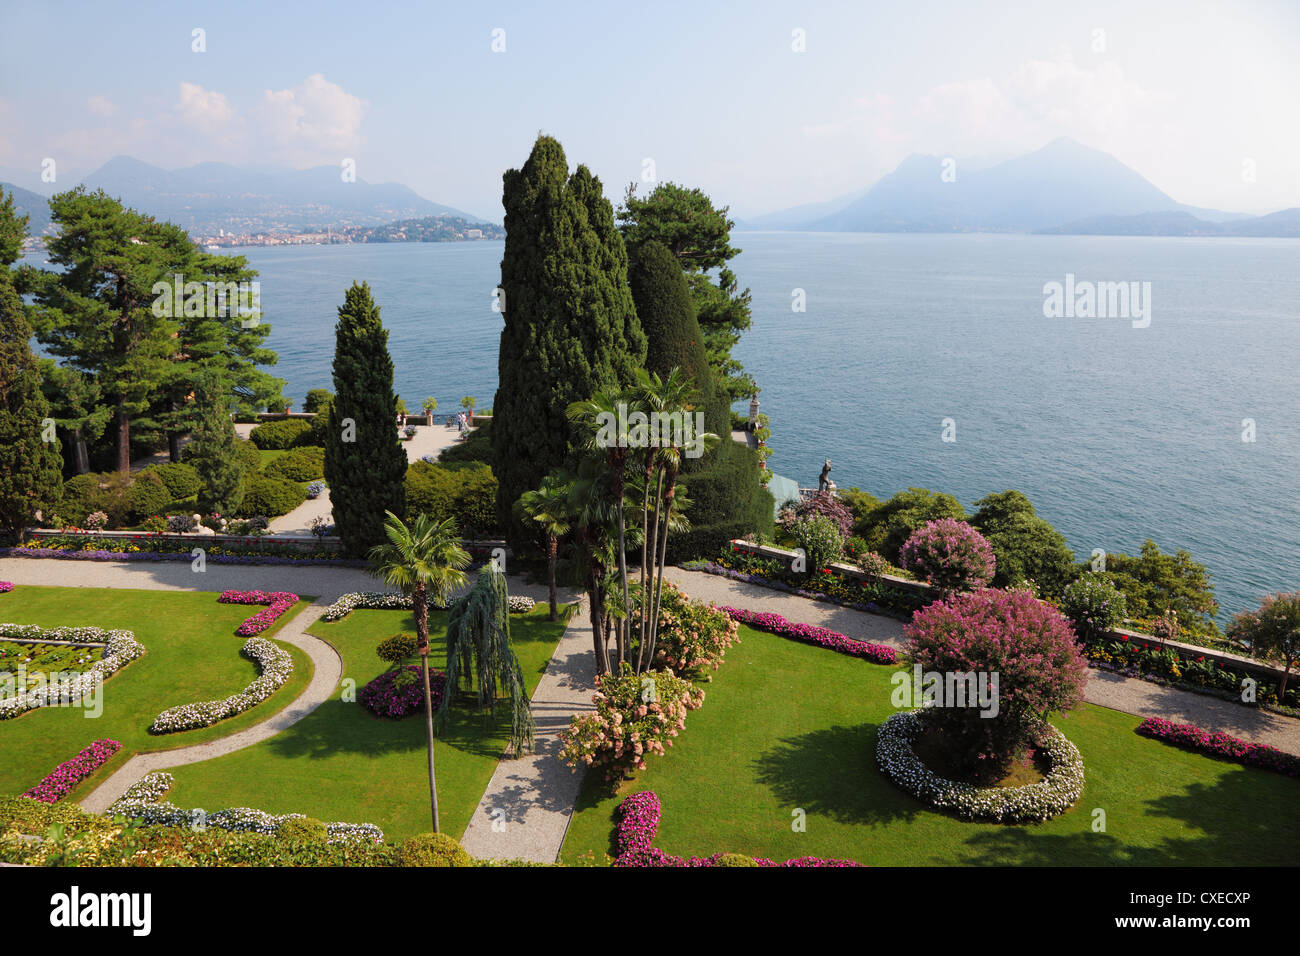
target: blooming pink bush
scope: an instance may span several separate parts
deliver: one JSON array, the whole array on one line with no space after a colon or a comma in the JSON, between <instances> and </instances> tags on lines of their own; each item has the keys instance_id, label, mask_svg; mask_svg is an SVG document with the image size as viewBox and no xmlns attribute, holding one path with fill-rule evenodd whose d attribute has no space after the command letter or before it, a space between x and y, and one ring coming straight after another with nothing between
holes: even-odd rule
<instances>
[{"instance_id":1,"label":"blooming pink bush","mask_svg":"<svg viewBox=\"0 0 1300 956\"><path fill-rule=\"evenodd\" d=\"M6 593L12 591L14 587L13 583L4 581L0 581L0 593Z\"/></svg>"},{"instance_id":2,"label":"blooming pink bush","mask_svg":"<svg viewBox=\"0 0 1300 956\"><path fill-rule=\"evenodd\" d=\"M815 515L825 515L834 521L838 528L842 537L847 539L851 536L855 519L853 513L838 497L827 492L820 492L801 501L793 507L784 509L777 520L785 531L791 531L798 520Z\"/></svg>"},{"instance_id":3,"label":"blooming pink bush","mask_svg":"<svg viewBox=\"0 0 1300 956\"><path fill-rule=\"evenodd\" d=\"M1300 758L1267 745L1249 742L1222 732L1211 732L1191 724L1177 724L1162 718L1147 718L1135 729L1138 734L1181 747L1294 777L1300 777Z\"/></svg>"},{"instance_id":4,"label":"blooming pink bush","mask_svg":"<svg viewBox=\"0 0 1300 956\"><path fill-rule=\"evenodd\" d=\"M969 589L974 590L987 586L994 576L996 564L992 547L983 536L966 522L946 518L927 522L907 539L899 553L902 566L928 582L945 594Z\"/></svg>"},{"instance_id":5,"label":"blooming pink bush","mask_svg":"<svg viewBox=\"0 0 1300 956\"><path fill-rule=\"evenodd\" d=\"M719 609L728 614L737 622L784 637L826 648L845 654L862 658L878 664L894 664L898 662L898 653L893 647L852 639L840 633L816 626L791 622L780 615L766 612L755 612L736 608L724 607Z\"/></svg>"},{"instance_id":6,"label":"blooming pink bush","mask_svg":"<svg viewBox=\"0 0 1300 956\"><path fill-rule=\"evenodd\" d=\"M299 599L298 595L290 592L242 591L228 590L221 593L219 603L258 605L268 605L265 610L260 611L243 621L236 630L237 635L247 637L256 635L267 629L284 613L295 605Z\"/></svg>"},{"instance_id":7,"label":"blooming pink bush","mask_svg":"<svg viewBox=\"0 0 1300 956\"><path fill-rule=\"evenodd\" d=\"M904 629L911 661L927 673L987 675L996 693L996 714L988 715L974 702L927 708L927 719L937 725L954 748L954 755L977 780L996 781L1031 742L1035 730L1052 713L1073 708L1081 699L1087 676L1087 662L1078 647L1070 624L1059 611L1024 591L985 590L955 595L919 610Z\"/></svg>"},{"instance_id":8,"label":"blooming pink bush","mask_svg":"<svg viewBox=\"0 0 1300 956\"><path fill-rule=\"evenodd\" d=\"M690 600L680 589L668 582L664 582L661 595L658 636L655 645L653 667L669 669L678 676L700 676L707 669L717 670L729 646L737 642L738 624L721 610L709 604ZM639 641L640 614L633 610L631 630L634 649ZM632 601L635 609L639 609L639 586L633 586ZM635 648L630 656L636 660Z\"/></svg>"},{"instance_id":9,"label":"blooming pink bush","mask_svg":"<svg viewBox=\"0 0 1300 956\"><path fill-rule=\"evenodd\" d=\"M617 855L613 865L625 867L711 867L717 865L722 853L707 857L684 858L671 856L652 846L661 816L660 800L653 791L641 791L626 798L615 812L618 819L615 834L615 846ZM763 867L857 867L862 864L847 860L802 857L779 863L763 858L754 858L754 864Z\"/></svg>"},{"instance_id":10,"label":"blooming pink bush","mask_svg":"<svg viewBox=\"0 0 1300 956\"><path fill-rule=\"evenodd\" d=\"M39 783L26 792L23 796L43 802L53 804L71 792L79 782L87 778L119 751L122 745L118 740L101 739L95 741L73 758L59 765Z\"/></svg>"},{"instance_id":11,"label":"blooming pink bush","mask_svg":"<svg viewBox=\"0 0 1300 956\"><path fill-rule=\"evenodd\" d=\"M420 665L407 665L386 671L365 685L358 695L359 702L378 716L399 719L422 710L424 704L423 681ZM441 705L445 691L445 673L430 668L430 689L432 706L435 713Z\"/></svg>"},{"instance_id":12,"label":"blooming pink bush","mask_svg":"<svg viewBox=\"0 0 1300 956\"><path fill-rule=\"evenodd\" d=\"M696 709L703 703L704 691L666 671L654 671L637 675L625 663L622 673L597 676L597 691L593 696L596 712L574 716L567 731L562 732L560 758L574 768L579 764L606 767L609 776L616 777L628 771L644 768L647 754L662 754L684 728L687 711Z\"/></svg>"}]
</instances>

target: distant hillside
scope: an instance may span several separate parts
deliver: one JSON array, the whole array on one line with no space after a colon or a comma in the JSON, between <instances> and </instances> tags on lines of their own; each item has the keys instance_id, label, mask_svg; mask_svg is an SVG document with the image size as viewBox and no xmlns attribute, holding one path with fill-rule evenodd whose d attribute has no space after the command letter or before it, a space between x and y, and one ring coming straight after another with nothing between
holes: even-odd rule
<instances>
[{"instance_id":1,"label":"distant hillside","mask_svg":"<svg viewBox=\"0 0 1300 956\"><path fill-rule=\"evenodd\" d=\"M50 220L50 210L46 197L6 182L0 182L0 189L14 196L15 207L19 212L29 216L28 231L31 236L40 235L49 224Z\"/></svg>"},{"instance_id":2,"label":"distant hillside","mask_svg":"<svg viewBox=\"0 0 1300 956\"><path fill-rule=\"evenodd\" d=\"M1219 236L1300 238L1300 206L1264 216L1227 221L1210 222L1183 212L1159 213L1146 213L1133 216L1108 216L1085 219L1038 231L1044 234L1141 236Z\"/></svg>"},{"instance_id":3,"label":"distant hillside","mask_svg":"<svg viewBox=\"0 0 1300 956\"><path fill-rule=\"evenodd\" d=\"M100 188L137 210L174 223L196 234L213 234L221 229L235 234L383 225L401 219L446 215L472 220L478 218L455 208L426 200L405 185L342 181L340 168L327 166L303 170L248 170L222 163L205 163L171 172L126 156L117 156L82 180L88 188Z\"/></svg>"},{"instance_id":4,"label":"distant hillside","mask_svg":"<svg viewBox=\"0 0 1300 956\"><path fill-rule=\"evenodd\" d=\"M417 219L407 219L381 226L346 230L343 234L353 242L379 243L384 242L439 242L481 239L505 239L505 229L495 224L468 220L459 216L430 216Z\"/></svg>"}]
</instances>

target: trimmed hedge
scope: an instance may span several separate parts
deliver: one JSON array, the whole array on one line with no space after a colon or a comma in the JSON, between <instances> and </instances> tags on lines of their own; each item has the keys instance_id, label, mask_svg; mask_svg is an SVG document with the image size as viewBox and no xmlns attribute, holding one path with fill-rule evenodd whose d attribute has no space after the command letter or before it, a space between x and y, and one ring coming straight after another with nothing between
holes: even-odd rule
<instances>
[{"instance_id":1,"label":"trimmed hedge","mask_svg":"<svg viewBox=\"0 0 1300 956\"><path fill-rule=\"evenodd\" d=\"M138 523L150 517L166 513L174 497L159 475L149 471L143 471L136 476L126 493L126 517L132 523Z\"/></svg>"},{"instance_id":2,"label":"trimmed hedge","mask_svg":"<svg viewBox=\"0 0 1300 956\"><path fill-rule=\"evenodd\" d=\"M302 419L287 419L267 422L254 427L250 434L250 439L259 449L266 450L288 449L307 442L311 433L311 423Z\"/></svg>"},{"instance_id":3,"label":"trimmed hedge","mask_svg":"<svg viewBox=\"0 0 1300 956\"><path fill-rule=\"evenodd\" d=\"M470 856L454 838L444 833L425 833L407 838L400 845L397 852L398 865L406 867L467 867L473 865Z\"/></svg>"},{"instance_id":4,"label":"trimmed hedge","mask_svg":"<svg viewBox=\"0 0 1300 956\"><path fill-rule=\"evenodd\" d=\"M301 446L291 450L267 464L262 473L267 477L291 481L308 481L324 478L324 448L316 446Z\"/></svg>"},{"instance_id":5,"label":"trimmed hedge","mask_svg":"<svg viewBox=\"0 0 1300 956\"><path fill-rule=\"evenodd\" d=\"M474 537L497 532L496 509L497 480L489 466L481 462L432 463L419 461L409 465L406 475L406 495L408 516L423 512L438 521L453 517L462 536Z\"/></svg>"},{"instance_id":6,"label":"trimmed hedge","mask_svg":"<svg viewBox=\"0 0 1300 956\"><path fill-rule=\"evenodd\" d=\"M56 511L66 522L79 527L88 514L96 510L99 495L98 476L94 474L80 474L63 482L61 497Z\"/></svg>"},{"instance_id":7,"label":"trimmed hedge","mask_svg":"<svg viewBox=\"0 0 1300 956\"><path fill-rule=\"evenodd\" d=\"M246 480L243 498L240 509L243 514L276 517L292 511L306 500L306 489L299 483L257 474Z\"/></svg>"},{"instance_id":8,"label":"trimmed hedge","mask_svg":"<svg viewBox=\"0 0 1300 956\"><path fill-rule=\"evenodd\" d=\"M151 466L143 471L147 473L155 474L165 485L173 500L185 499L198 494L202 487L202 481L196 469L182 462L169 462L159 465Z\"/></svg>"}]
</instances>

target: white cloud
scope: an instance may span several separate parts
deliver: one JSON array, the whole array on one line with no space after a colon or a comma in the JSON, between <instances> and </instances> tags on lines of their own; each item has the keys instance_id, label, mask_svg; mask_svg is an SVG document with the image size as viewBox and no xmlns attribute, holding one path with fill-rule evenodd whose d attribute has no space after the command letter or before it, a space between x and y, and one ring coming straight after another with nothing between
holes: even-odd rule
<instances>
[{"instance_id":1,"label":"white cloud","mask_svg":"<svg viewBox=\"0 0 1300 956\"><path fill-rule=\"evenodd\" d=\"M272 151L279 160L296 164L336 163L343 157L354 156L362 141L361 129L366 103L325 78L322 74L313 74L296 86L278 91L266 90L256 111L256 120Z\"/></svg>"},{"instance_id":2,"label":"white cloud","mask_svg":"<svg viewBox=\"0 0 1300 956\"><path fill-rule=\"evenodd\" d=\"M184 124L197 128L212 131L227 129L238 122L237 114L227 98L221 93L207 90L197 84L182 82L180 85L179 98L174 108L174 113Z\"/></svg>"},{"instance_id":3,"label":"white cloud","mask_svg":"<svg viewBox=\"0 0 1300 956\"><path fill-rule=\"evenodd\" d=\"M91 112L97 115L106 117L110 116L116 112L117 107L108 97L101 95L91 96L87 101L87 105Z\"/></svg>"}]
</instances>

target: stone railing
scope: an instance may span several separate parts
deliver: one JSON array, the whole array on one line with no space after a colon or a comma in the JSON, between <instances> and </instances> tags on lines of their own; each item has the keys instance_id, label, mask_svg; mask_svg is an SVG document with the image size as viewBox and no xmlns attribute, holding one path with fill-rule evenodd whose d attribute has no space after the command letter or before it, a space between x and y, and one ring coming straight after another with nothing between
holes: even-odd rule
<instances>
[{"instance_id":1,"label":"stone railing","mask_svg":"<svg viewBox=\"0 0 1300 956\"><path fill-rule=\"evenodd\" d=\"M306 550L314 550L318 543L335 547L341 546L341 539L336 536L317 537L309 533L273 533L262 535L236 535L216 533L211 534L131 531L101 531L38 529L30 529L25 535L33 539L80 536L91 538L142 541L180 541L200 546L204 544L232 544L249 546L266 545L281 545ZM490 551L500 548L509 556L511 552L507 542L501 539L461 539L461 545L467 549L480 549Z\"/></svg>"}]
</instances>

